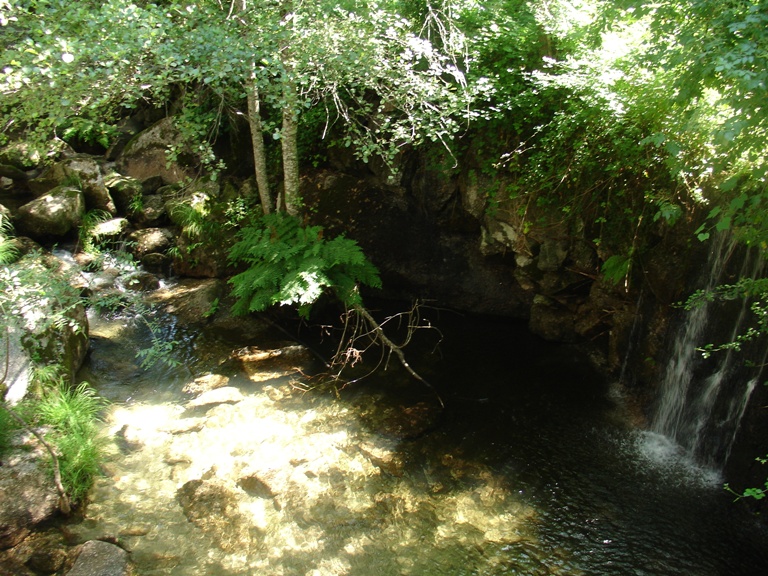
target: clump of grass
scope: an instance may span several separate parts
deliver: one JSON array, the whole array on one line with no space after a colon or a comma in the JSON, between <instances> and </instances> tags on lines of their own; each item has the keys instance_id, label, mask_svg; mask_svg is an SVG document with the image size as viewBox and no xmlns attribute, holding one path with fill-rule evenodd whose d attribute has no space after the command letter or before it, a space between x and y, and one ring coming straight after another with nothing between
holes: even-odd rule
<instances>
[{"instance_id":1,"label":"clump of grass","mask_svg":"<svg viewBox=\"0 0 768 576\"><path fill-rule=\"evenodd\" d=\"M11 436L18 427L17 423L3 407L0 407L0 459L6 453L9 447Z\"/></svg>"},{"instance_id":2,"label":"clump of grass","mask_svg":"<svg viewBox=\"0 0 768 576\"><path fill-rule=\"evenodd\" d=\"M82 501L91 487L95 476L99 473L102 456L103 439L99 437L97 425L106 401L96 395L92 388L85 382L75 387L62 384L44 393L41 399L37 401L34 411L40 424L49 427L48 439L55 448L58 456L62 484L73 501Z\"/></svg>"}]
</instances>

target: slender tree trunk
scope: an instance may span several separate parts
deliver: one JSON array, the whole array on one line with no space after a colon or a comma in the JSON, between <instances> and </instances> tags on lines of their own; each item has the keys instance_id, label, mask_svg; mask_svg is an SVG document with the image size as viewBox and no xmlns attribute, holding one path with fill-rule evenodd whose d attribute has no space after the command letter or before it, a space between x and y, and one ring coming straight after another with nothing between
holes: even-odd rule
<instances>
[{"instance_id":1,"label":"slender tree trunk","mask_svg":"<svg viewBox=\"0 0 768 576\"><path fill-rule=\"evenodd\" d=\"M298 98L296 84L294 78L294 67L291 42L294 37L294 0L282 0L281 5L283 24L286 28L287 34L283 37L280 47L280 60L283 68L282 91L282 121L281 140L284 182L284 203L286 212L293 216L299 216L302 204L299 191L299 166L297 136L298 126Z\"/></svg>"},{"instance_id":2,"label":"slender tree trunk","mask_svg":"<svg viewBox=\"0 0 768 576\"><path fill-rule=\"evenodd\" d=\"M285 84L282 118L282 128L281 137L284 183L284 196L286 212L293 216L299 216L301 205L299 189L299 167L297 139L297 124L296 95L293 83L289 81Z\"/></svg>"},{"instance_id":3,"label":"slender tree trunk","mask_svg":"<svg viewBox=\"0 0 768 576\"><path fill-rule=\"evenodd\" d=\"M260 99L258 89L254 78L247 90L248 119L251 135L254 163L256 182L264 214L269 214L273 208L273 200L269 187L267 167L263 136L263 129L260 116Z\"/></svg>"}]
</instances>

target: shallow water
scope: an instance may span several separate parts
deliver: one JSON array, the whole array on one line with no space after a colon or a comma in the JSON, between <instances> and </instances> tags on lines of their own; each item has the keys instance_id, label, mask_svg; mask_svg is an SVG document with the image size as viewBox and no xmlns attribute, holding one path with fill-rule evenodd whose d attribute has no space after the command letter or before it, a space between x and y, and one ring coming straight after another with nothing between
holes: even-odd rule
<instances>
[{"instance_id":1,"label":"shallow water","mask_svg":"<svg viewBox=\"0 0 768 576\"><path fill-rule=\"evenodd\" d=\"M94 326L93 353L81 376L113 402L105 426L112 452L82 523L71 528L80 537L114 537L131 552L140 574L201 575L255 574L362 575L751 575L768 573L765 536L743 507L733 504L715 475L684 462L662 438L630 428L620 396L597 377L573 349L542 342L515 322L434 312L432 320L444 337L426 331L408 352L411 363L433 386L447 406L439 420L412 440L383 433L370 415L393 406L435 402L434 392L392 367L374 377L336 392L309 388L295 375L259 381L222 363L231 350L253 342L229 342L225 335L169 327L169 334L180 340L181 367L141 370L132 356L144 334L125 319ZM182 388L197 375L227 372L229 384L243 395L238 402L191 410ZM215 507L202 519L180 505L180 489L209 481L229 499L226 511ZM257 477L279 491L267 494L236 480Z\"/></svg>"}]
</instances>

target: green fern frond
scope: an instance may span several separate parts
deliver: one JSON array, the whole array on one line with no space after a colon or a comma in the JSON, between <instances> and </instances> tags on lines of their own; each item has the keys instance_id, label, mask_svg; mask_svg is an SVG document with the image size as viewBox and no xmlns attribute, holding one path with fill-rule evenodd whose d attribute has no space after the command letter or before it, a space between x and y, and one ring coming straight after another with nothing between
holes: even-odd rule
<instances>
[{"instance_id":1,"label":"green fern frond","mask_svg":"<svg viewBox=\"0 0 768 576\"><path fill-rule=\"evenodd\" d=\"M247 270L233 277L230 282L238 302L233 308L234 313L263 310L274 304L297 305L301 313L308 313L309 308L325 291L332 290L345 305L354 301L358 283L380 288L381 284L376 267L367 259L357 243L342 236L326 240L323 229L318 226L302 227L297 219L280 213L274 213L254 220L239 232L238 241L229 251L229 263L248 265Z\"/></svg>"},{"instance_id":2,"label":"green fern frond","mask_svg":"<svg viewBox=\"0 0 768 576\"><path fill-rule=\"evenodd\" d=\"M12 238L14 230L10 219L1 214L0 215L0 265L6 265L15 261L18 257L18 250Z\"/></svg>"}]
</instances>

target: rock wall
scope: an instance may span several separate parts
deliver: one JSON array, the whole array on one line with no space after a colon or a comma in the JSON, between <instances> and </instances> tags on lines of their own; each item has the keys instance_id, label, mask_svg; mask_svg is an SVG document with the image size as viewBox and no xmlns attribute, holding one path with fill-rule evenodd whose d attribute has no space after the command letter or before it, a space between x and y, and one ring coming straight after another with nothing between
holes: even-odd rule
<instances>
[{"instance_id":1,"label":"rock wall","mask_svg":"<svg viewBox=\"0 0 768 576\"><path fill-rule=\"evenodd\" d=\"M607 373L619 375L640 313L638 302L643 293L643 326L648 339L636 353L651 354L663 339L672 304L686 294L687 269L695 265L684 237L691 232L684 224L676 234L661 231L641 264L642 271L630 286L615 285L605 280L599 268L606 257L591 240L586 222L578 217L563 221L561 215L530 207L526 212L519 202L499 199L486 191L499 183L468 176L467 172L448 170L418 157L404 163L397 179L363 170L341 172L328 169L305 177L302 191L314 224L324 224L330 232L343 233L358 241L381 271L387 295L397 298L418 298L463 311L528 319L531 332L548 340L578 344L587 348L595 363ZM651 378L651 369L637 376Z\"/></svg>"}]
</instances>

